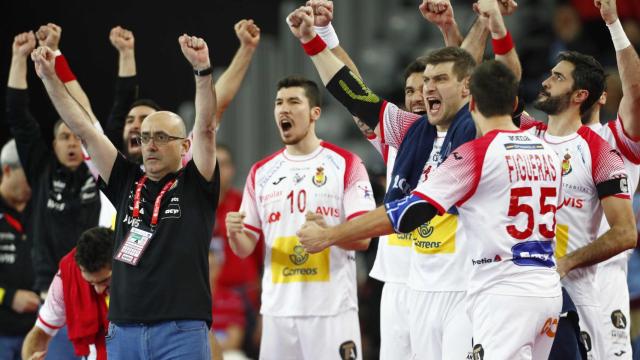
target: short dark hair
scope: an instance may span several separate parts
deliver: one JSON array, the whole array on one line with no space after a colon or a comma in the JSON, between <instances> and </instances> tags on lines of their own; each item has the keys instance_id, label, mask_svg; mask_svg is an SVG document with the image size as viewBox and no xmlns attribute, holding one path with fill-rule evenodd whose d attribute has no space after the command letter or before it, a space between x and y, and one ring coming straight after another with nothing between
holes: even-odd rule
<instances>
[{"instance_id":1,"label":"short dark hair","mask_svg":"<svg viewBox=\"0 0 640 360\"><path fill-rule=\"evenodd\" d=\"M406 83L406 81L412 74L417 73L423 73L427 63L426 59L428 59L424 56L423 56L416 59L409 64L405 69L403 75L405 83Z\"/></svg>"},{"instance_id":2,"label":"short dark hair","mask_svg":"<svg viewBox=\"0 0 640 360\"><path fill-rule=\"evenodd\" d=\"M453 62L453 71L456 76L457 74L457 80L460 81L466 77L470 76L476 65L476 62L470 53L458 47L446 47L444 48L433 51L426 56L425 59L427 65L436 65L448 62Z\"/></svg>"},{"instance_id":3,"label":"short dark hair","mask_svg":"<svg viewBox=\"0 0 640 360\"><path fill-rule=\"evenodd\" d=\"M557 58L558 62L565 61L572 63L575 67L572 73L574 81L573 90L587 90L589 93L588 98L580 105L580 114L586 113L598 100L605 88L606 77L604 68L594 57L574 51L565 51L559 53Z\"/></svg>"},{"instance_id":4,"label":"short dark hair","mask_svg":"<svg viewBox=\"0 0 640 360\"><path fill-rule=\"evenodd\" d=\"M302 87L308 100L311 107L321 107L322 103L321 94L318 85L313 81L301 76L289 76L282 79L277 83L277 89L278 91L283 88L298 87Z\"/></svg>"},{"instance_id":5,"label":"short dark hair","mask_svg":"<svg viewBox=\"0 0 640 360\"><path fill-rule=\"evenodd\" d=\"M146 106L152 108L156 111L162 111L163 109L154 101L150 99L144 98L140 99L138 99L133 102L130 107L129 110L139 106Z\"/></svg>"},{"instance_id":6,"label":"short dark hair","mask_svg":"<svg viewBox=\"0 0 640 360\"><path fill-rule=\"evenodd\" d=\"M493 60L484 62L476 67L470 78L470 92L480 113L487 117L505 115L510 115L513 111L518 92L518 80L512 71L502 63Z\"/></svg>"},{"instance_id":7,"label":"short dark hair","mask_svg":"<svg viewBox=\"0 0 640 360\"><path fill-rule=\"evenodd\" d=\"M75 257L76 263L88 272L95 272L111 265L114 243L114 232L110 229L102 227L95 227L85 231L81 234L76 246L76 252Z\"/></svg>"}]
</instances>

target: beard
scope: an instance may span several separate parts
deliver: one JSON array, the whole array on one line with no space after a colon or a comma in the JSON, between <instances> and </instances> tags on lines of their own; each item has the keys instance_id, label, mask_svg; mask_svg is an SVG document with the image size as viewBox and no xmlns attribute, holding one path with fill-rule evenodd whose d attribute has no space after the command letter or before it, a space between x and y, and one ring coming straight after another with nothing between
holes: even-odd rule
<instances>
[{"instance_id":1,"label":"beard","mask_svg":"<svg viewBox=\"0 0 640 360\"><path fill-rule=\"evenodd\" d=\"M310 130L311 129L307 128L306 131L298 136L291 137L287 139L281 136L281 139L284 145L295 145L299 143L301 141L306 138Z\"/></svg>"},{"instance_id":2,"label":"beard","mask_svg":"<svg viewBox=\"0 0 640 360\"><path fill-rule=\"evenodd\" d=\"M544 90L540 93L548 97L544 100L539 99L541 98L536 99L533 105L535 108L540 110L549 115L556 115L564 111L569 107L572 91L567 92L567 93L555 96L550 96L550 94Z\"/></svg>"}]
</instances>

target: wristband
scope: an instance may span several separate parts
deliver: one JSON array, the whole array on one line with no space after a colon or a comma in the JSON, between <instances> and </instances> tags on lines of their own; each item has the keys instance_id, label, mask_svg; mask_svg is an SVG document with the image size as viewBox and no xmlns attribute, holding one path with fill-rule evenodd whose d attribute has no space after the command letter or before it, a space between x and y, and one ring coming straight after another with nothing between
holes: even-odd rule
<instances>
[{"instance_id":1,"label":"wristband","mask_svg":"<svg viewBox=\"0 0 640 360\"><path fill-rule=\"evenodd\" d=\"M63 83L65 83L76 80L76 76L74 74L71 70L66 59L59 50L54 51L55 57L55 70L58 77Z\"/></svg>"},{"instance_id":2,"label":"wristband","mask_svg":"<svg viewBox=\"0 0 640 360\"><path fill-rule=\"evenodd\" d=\"M194 69L194 75L199 76L206 76L212 74L213 71L211 66L208 66L210 67L200 70Z\"/></svg>"},{"instance_id":3,"label":"wristband","mask_svg":"<svg viewBox=\"0 0 640 360\"><path fill-rule=\"evenodd\" d=\"M615 50L618 51L622 50L630 46L631 44L625 32L619 19L617 19L613 24L607 24L608 29L609 29Z\"/></svg>"},{"instance_id":4,"label":"wristband","mask_svg":"<svg viewBox=\"0 0 640 360\"><path fill-rule=\"evenodd\" d=\"M327 45L328 49L333 49L339 46L339 40L336 32L331 23L326 26L314 26L315 32L324 40Z\"/></svg>"},{"instance_id":5,"label":"wristband","mask_svg":"<svg viewBox=\"0 0 640 360\"><path fill-rule=\"evenodd\" d=\"M494 52L497 55L504 55L506 54L514 48L514 44L510 33L508 31L506 35L506 36L500 39L492 39L492 44Z\"/></svg>"},{"instance_id":6,"label":"wristband","mask_svg":"<svg viewBox=\"0 0 640 360\"><path fill-rule=\"evenodd\" d=\"M313 39L306 43L302 44L304 51L308 54L306 55L312 56L316 55L324 50L327 46L327 45L322 38L318 35L316 35Z\"/></svg>"}]
</instances>

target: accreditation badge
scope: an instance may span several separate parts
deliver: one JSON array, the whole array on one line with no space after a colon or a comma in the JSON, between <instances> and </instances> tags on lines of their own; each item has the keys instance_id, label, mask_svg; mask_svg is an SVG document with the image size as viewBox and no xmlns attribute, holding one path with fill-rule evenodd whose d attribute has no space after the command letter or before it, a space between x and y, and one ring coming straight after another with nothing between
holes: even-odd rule
<instances>
[{"instance_id":1,"label":"accreditation badge","mask_svg":"<svg viewBox=\"0 0 640 360\"><path fill-rule=\"evenodd\" d=\"M134 227L132 227L125 240L120 247L114 259L131 265L136 266L141 258L149 243L154 233Z\"/></svg>"}]
</instances>

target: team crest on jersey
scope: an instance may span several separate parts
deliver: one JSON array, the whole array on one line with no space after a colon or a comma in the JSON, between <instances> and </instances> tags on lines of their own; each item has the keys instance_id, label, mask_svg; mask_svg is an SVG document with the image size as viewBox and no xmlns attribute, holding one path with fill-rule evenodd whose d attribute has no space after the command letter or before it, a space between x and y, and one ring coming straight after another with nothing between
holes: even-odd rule
<instances>
[{"instance_id":1,"label":"team crest on jersey","mask_svg":"<svg viewBox=\"0 0 640 360\"><path fill-rule=\"evenodd\" d=\"M571 161L570 163L571 156L568 152L566 153L565 154L562 163L562 176L564 176L570 174L572 170Z\"/></svg>"},{"instance_id":2,"label":"team crest on jersey","mask_svg":"<svg viewBox=\"0 0 640 360\"><path fill-rule=\"evenodd\" d=\"M306 252L302 246L298 244L298 245L295 246L293 250L293 254L289 254L289 258L292 263L296 265L301 265L305 263L308 259L310 255Z\"/></svg>"},{"instance_id":3,"label":"team crest on jersey","mask_svg":"<svg viewBox=\"0 0 640 360\"><path fill-rule=\"evenodd\" d=\"M312 179L313 184L319 187L320 187L326 184L327 180L327 178L325 174L324 173L324 169L322 166L318 166L320 167L317 167L316 172Z\"/></svg>"}]
</instances>

